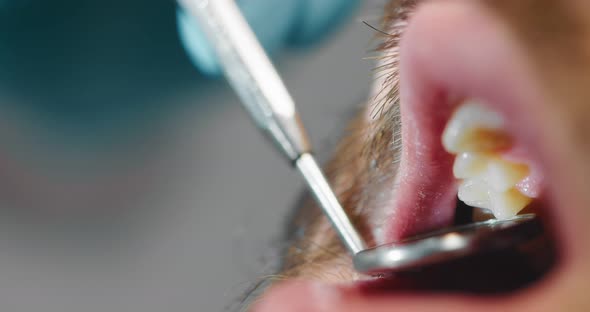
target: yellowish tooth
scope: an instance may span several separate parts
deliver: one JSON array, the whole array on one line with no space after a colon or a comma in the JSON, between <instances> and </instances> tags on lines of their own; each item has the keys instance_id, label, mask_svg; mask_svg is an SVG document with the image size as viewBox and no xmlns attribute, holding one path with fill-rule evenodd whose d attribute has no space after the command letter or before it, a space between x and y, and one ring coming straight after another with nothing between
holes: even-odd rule
<instances>
[{"instance_id":1,"label":"yellowish tooth","mask_svg":"<svg viewBox=\"0 0 590 312\"><path fill-rule=\"evenodd\" d=\"M524 179L529 173L528 166L521 164L514 163L503 160L499 158L491 159L488 163L486 180L492 189L497 192L503 192L508 190Z\"/></svg>"},{"instance_id":2,"label":"yellowish tooth","mask_svg":"<svg viewBox=\"0 0 590 312\"><path fill-rule=\"evenodd\" d=\"M488 129L474 129L464 137L459 148L463 151L486 152L493 152L505 149L511 146L512 142L509 136L505 133L494 130Z\"/></svg>"},{"instance_id":3,"label":"yellowish tooth","mask_svg":"<svg viewBox=\"0 0 590 312\"><path fill-rule=\"evenodd\" d=\"M489 186L481 179L474 178L472 179L467 179L461 182L458 191L458 198L469 206L483 208L487 209L491 209L491 205L490 198L488 194Z\"/></svg>"},{"instance_id":4,"label":"yellowish tooth","mask_svg":"<svg viewBox=\"0 0 590 312\"><path fill-rule=\"evenodd\" d=\"M494 214L497 219L505 219L513 217L517 214L532 201L532 199L522 194L516 189L513 188L509 190L504 192L489 192L489 196L491 205L490 209L492 210Z\"/></svg>"},{"instance_id":5,"label":"yellowish tooth","mask_svg":"<svg viewBox=\"0 0 590 312\"><path fill-rule=\"evenodd\" d=\"M480 175L486 171L487 165L490 157L479 153L465 152L458 155L455 159L453 167L453 173L456 178L461 179L472 178Z\"/></svg>"},{"instance_id":6,"label":"yellowish tooth","mask_svg":"<svg viewBox=\"0 0 590 312\"><path fill-rule=\"evenodd\" d=\"M510 146L511 142L510 137L503 131L504 123L502 116L497 113L486 108L478 102L474 100L470 100L461 105L455 112L449 121L443 133L442 138L443 145L446 150L456 154L469 151L480 152L496 151Z\"/></svg>"},{"instance_id":7,"label":"yellowish tooth","mask_svg":"<svg viewBox=\"0 0 590 312\"><path fill-rule=\"evenodd\" d=\"M528 166L504 160L499 152L510 147L512 143L510 136L504 130L504 121L501 115L486 108L481 103L471 100L464 103L457 109L449 121L443 132L442 141L444 148L449 152L457 155L453 167L453 173L455 177L462 180L459 186L458 193L459 199L473 207L482 208L474 210L474 217L481 219L488 218L491 212L498 219L505 219L515 216L533 200L521 193L514 187L530 174Z\"/></svg>"}]
</instances>

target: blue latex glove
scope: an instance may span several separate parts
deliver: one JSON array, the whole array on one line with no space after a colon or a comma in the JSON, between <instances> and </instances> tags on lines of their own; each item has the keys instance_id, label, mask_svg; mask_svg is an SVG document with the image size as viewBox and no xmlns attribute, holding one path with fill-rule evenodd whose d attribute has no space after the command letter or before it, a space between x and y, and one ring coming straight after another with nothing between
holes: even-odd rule
<instances>
[{"instance_id":1,"label":"blue latex glove","mask_svg":"<svg viewBox=\"0 0 590 312\"><path fill-rule=\"evenodd\" d=\"M359 0L237 0L238 5L263 46L271 56L285 46L294 44L301 45L313 43L327 34L357 7ZM178 26L181 39L192 61L199 70L205 74L217 75L221 72L212 50L208 44L203 33L199 30L198 23L180 8L177 13L178 17Z\"/></svg>"},{"instance_id":2,"label":"blue latex glove","mask_svg":"<svg viewBox=\"0 0 590 312\"><path fill-rule=\"evenodd\" d=\"M15 101L3 101L0 105L15 105L11 109L24 112L44 132L34 136L41 142L69 140L78 149L97 146L98 150L130 138L143 137L148 129L153 128L182 105L184 101L173 101L164 105L157 99L168 98L190 79L191 87L205 91L209 86L203 77L194 77L193 68L187 68L185 59L179 57L176 36L178 31L194 64L204 73L219 74L219 67L195 22L178 10L178 18L168 15L170 9L177 7L173 1L145 1L145 5L137 7L137 1L85 1L67 0L51 1L29 0L0 0L0 89ZM361 0L236 0L269 54L274 54L286 46L312 43L326 35L356 7ZM195 101L205 107L208 101Z\"/></svg>"}]
</instances>

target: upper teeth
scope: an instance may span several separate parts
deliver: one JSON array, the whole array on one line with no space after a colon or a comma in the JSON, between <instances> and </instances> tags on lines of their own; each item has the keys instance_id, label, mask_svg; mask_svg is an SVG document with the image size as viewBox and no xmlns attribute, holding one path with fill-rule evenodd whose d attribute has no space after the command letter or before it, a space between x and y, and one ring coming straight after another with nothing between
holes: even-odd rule
<instances>
[{"instance_id":1,"label":"upper teeth","mask_svg":"<svg viewBox=\"0 0 590 312\"><path fill-rule=\"evenodd\" d=\"M487 109L476 101L466 101L455 112L448 123L443 133L442 140L444 148L449 152L457 155L453 167L453 173L456 178L463 179L459 187L458 197L468 205L491 210L496 218L503 219L512 217L529 204L532 199L519 192L516 188L517 184L529 175L528 166L506 160L499 153L512 145L509 135L504 131L504 121L501 115Z\"/></svg>"},{"instance_id":2,"label":"upper teeth","mask_svg":"<svg viewBox=\"0 0 590 312\"><path fill-rule=\"evenodd\" d=\"M502 131L504 128L504 119L498 114L488 110L475 101L466 101L455 113L447 125L442 137L443 145L448 151L456 154L462 152L470 151L477 152L496 151L507 147L511 144L509 136Z\"/></svg>"}]
</instances>

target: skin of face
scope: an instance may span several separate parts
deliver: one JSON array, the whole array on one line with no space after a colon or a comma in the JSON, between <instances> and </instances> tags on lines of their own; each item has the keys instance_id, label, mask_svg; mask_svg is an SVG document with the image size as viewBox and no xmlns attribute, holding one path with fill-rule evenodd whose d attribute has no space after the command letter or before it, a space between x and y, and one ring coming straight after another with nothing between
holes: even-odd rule
<instances>
[{"instance_id":1,"label":"skin of face","mask_svg":"<svg viewBox=\"0 0 590 312\"><path fill-rule=\"evenodd\" d=\"M396 200L396 187L404 165L404 139L408 139L405 109L429 90L421 92L435 81L451 89L446 98L453 98L464 90L475 90L474 94L489 93L491 99L503 99L497 94L514 94L519 101L518 105L498 105L498 110L510 120L509 133L518 137L542 165L544 177L544 221L549 224L559 250L559 262L542 280L530 286L503 296L472 296L461 293L417 293L404 291L376 292L363 291L358 287L360 276L353 271L351 261L325 218L310 199L300 206L291 223L290 246L286 251L280 281L274 282L252 307L257 312L278 311L590 311L590 297L586 294L590 281L590 225L590 194L587 190L590 174L590 2L583 0L443 0L434 1L396 0L385 7L382 28L386 34L379 52L382 58L375 85L376 100L370 101L351 122L332 158L325 167L326 173L341 202L369 245L384 242L378 229L387 225L381 208ZM461 65L449 69L452 63L471 65L463 73ZM426 231L436 225L425 224L414 231Z\"/></svg>"}]
</instances>

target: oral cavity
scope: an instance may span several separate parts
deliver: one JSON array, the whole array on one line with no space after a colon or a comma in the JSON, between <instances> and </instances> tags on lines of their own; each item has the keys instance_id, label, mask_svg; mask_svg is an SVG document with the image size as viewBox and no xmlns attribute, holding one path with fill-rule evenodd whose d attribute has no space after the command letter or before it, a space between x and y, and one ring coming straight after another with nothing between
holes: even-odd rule
<instances>
[{"instance_id":1,"label":"oral cavity","mask_svg":"<svg viewBox=\"0 0 590 312\"><path fill-rule=\"evenodd\" d=\"M504 157L506 151L514 146L510 136L505 130L505 122L501 115L484 107L480 102L473 100L467 100L461 104L451 117L446 126L442 136L442 142L446 151L454 155L453 174L460 182L458 190L458 198L469 206L482 209L486 212L490 212L498 219L505 219L513 217L521 211L531 202L532 198L522 193L518 185L530 175L529 167L525 164L511 161Z\"/></svg>"}]
</instances>

